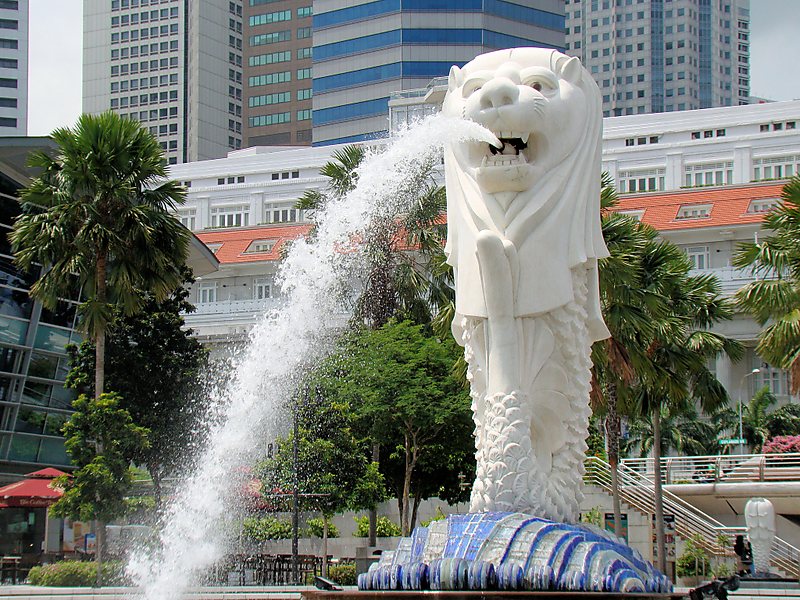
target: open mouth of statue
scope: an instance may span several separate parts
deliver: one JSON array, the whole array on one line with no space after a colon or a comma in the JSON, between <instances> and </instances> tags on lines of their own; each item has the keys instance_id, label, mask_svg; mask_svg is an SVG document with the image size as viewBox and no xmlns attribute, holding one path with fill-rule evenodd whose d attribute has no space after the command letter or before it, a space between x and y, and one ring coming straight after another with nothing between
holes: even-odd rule
<instances>
[{"instance_id":1,"label":"open mouth of statue","mask_svg":"<svg viewBox=\"0 0 800 600\"><path fill-rule=\"evenodd\" d=\"M501 145L486 144L486 152L482 159L481 167L504 166L509 166L527 164L528 160L524 151L528 148L529 133L524 134L513 132L494 132Z\"/></svg>"}]
</instances>

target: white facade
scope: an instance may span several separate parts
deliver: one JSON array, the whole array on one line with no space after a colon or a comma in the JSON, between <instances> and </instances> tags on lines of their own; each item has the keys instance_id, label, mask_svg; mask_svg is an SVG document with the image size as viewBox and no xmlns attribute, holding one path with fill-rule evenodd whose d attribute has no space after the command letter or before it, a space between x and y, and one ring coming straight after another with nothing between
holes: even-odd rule
<instances>
[{"instance_id":1,"label":"white facade","mask_svg":"<svg viewBox=\"0 0 800 600\"><path fill-rule=\"evenodd\" d=\"M242 1L218 2L211 0L184 2L177 0L84 0L83 112L97 113L110 109L141 122L158 138L170 164L215 158L242 146Z\"/></svg>"},{"instance_id":2,"label":"white facade","mask_svg":"<svg viewBox=\"0 0 800 600\"><path fill-rule=\"evenodd\" d=\"M27 132L28 104L28 49L29 27L29 0L0 0L0 136L25 136Z\"/></svg>"},{"instance_id":3,"label":"white facade","mask_svg":"<svg viewBox=\"0 0 800 600\"><path fill-rule=\"evenodd\" d=\"M648 206L651 199L663 199L665 192L676 194L675 207L679 206L681 193L691 197L692 206L697 205L696 175L702 174L701 186L706 186L706 173L712 173L709 185L738 184L790 177L800 169L800 101L795 101L604 119L603 167L617 179L623 201L634 206ZM251 148L230 153L227 158L172 166L171 176L188 184L188 203L178 211L183 222L214 249L213 240L241 230L248 243L302 234L303 215L291 208L304 191L326 185L318 171L342 145L308 148ZM239 340L254 322L259 302L266 305L274 302L274 287L269 299L256 297L257 280L273 276L277 268L278 255L259 261L242 262L248 253L245 241L239 240L241 252L235 255L219 254L220 270L198 282L191 298L199 310L186 320L205 340L218 342L230 335ZM750 279L750 275L730 267L737 243L752 239L761 230L758 222L747 221L724 227L707 227L689 218L678 227L661 230L663 235L687 251L700 271L712 272L720 279L724 291L730 295ZM787 374L768 367L751 376L752 368L763 368L763 361L752 351L759 328L750 318L739 317L721 327L723 331L748 345L746 357L734 365L722 358L714 368L733 397L746 396L766 383L784 400L788 399ZM687 190L687 176L693 177Z\"/></svg>"}]
</instances>

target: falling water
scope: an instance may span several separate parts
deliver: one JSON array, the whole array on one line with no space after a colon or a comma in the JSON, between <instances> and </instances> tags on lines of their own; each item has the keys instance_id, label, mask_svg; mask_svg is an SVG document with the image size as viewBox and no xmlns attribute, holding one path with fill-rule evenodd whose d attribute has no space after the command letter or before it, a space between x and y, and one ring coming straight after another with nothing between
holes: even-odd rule
<instances>
[{"instance_id":1,"label":"falling water","mask_svg":"<svg viewBox=\"0 0 800 600\"><path fill-rule=\"evenodd\" d=\"M164 520L158 552L140 551L132 557L128 569L149 600L164 600L179 598L196 577L222 557L227 543L223 521L229 510L233 485L229 475L246 462L253 449L262 446L260 423L279 412L293 391L294 374L326 348L333 325L342 323L341 287L354 280L364 263L358 244L367 224L393 204L392 212L397 211L398 198L407 198L404 189L425 164L439 156L442 145L471 139L496 143L494 135L474 123L433 116L398 134L384 152L369 152L358 171L358 186L342 199L330 201L316 219L318 224L314 239L294 241L278 275L285 301L281 308L264 316L251 332L248 346L237 359L234 374L223 391L208 400L223 407L218 423L212 427L207 447L196 457L193 472L187 474Z\"/></svg>"}]
</instances>

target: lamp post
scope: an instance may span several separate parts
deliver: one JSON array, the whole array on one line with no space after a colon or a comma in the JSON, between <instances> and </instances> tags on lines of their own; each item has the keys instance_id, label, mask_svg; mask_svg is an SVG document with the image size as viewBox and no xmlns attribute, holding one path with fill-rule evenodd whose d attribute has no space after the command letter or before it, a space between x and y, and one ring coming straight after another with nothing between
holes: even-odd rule
<instances>
[{"instance_id":1,"label":"lamp post","mask_svg":"<svg viewBox=\"0 0 800 600\"><path fill-rule=\"evenodd\" d=\"M761 372L761 368L754 368L752 371L746 374L740 379L739 392L739 439L740 455L744 455L743 421L743 390L744 382L746 378Z\"/></svg>"}]
</instances>

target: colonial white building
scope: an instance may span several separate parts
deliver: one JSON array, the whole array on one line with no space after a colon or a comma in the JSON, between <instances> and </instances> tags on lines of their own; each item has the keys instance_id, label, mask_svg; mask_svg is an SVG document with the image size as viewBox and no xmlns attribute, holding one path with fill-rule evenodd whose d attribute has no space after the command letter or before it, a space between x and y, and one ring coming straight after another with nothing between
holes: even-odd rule
<instances>
[{"instance_id":1,"label":"colonial white building","mask_svg":"<svg viewBox=\"0 0 800 600\"><path fill-rule=\"evenodd\" d=\"M737 243L758 236L762 217L777 201L782 183L800 170L800 101L766 104L608 118L604 120L603 168L615 178L622 198L620 209L631 212L660 230L664 236L683 248L692 258L698 270L715 272L727 293L732 293L751 278L730 266ZM339 146L309 148L251 148L230 153L227 158L172 166L171 175L187 184L189 200L179 213L182 222L215 252L220 262L219 271L199 279L191 297L198 310L186 320L206 342L223 343L242 339L260 311L278 301L273 279L283 244L307 231L304 215L293 206L304 191L326 185L319 171ZM741 317L723 326L725 332L745 342L751 348L743 361L733 364L722 358L716 363L717 374L734 398L745 397L766 383L780 396L788 397L786 374L768 366L752 351L759 328L751 319ZM404 114L435 111L435 96L442 93L438 84L431 91L404 104ZM401 122L400 113L393 113L393 123Z\"/></svg>"}]
</instances>

